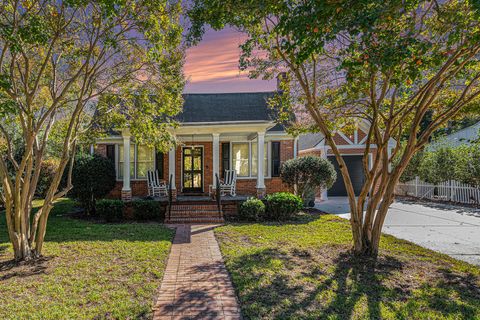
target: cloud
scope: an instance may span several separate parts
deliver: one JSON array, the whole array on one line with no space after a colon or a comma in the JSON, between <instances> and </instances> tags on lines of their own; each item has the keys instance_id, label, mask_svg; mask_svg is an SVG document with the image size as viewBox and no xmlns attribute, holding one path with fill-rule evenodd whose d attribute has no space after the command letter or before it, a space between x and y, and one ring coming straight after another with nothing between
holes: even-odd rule
<instances>
[{"instance_id":1,"label":"cloud","mask_svg":"<svg viewBox=\"0 0 480 320\"><path fill-rule=\"evenodd\" d=\"M248 78L248 73L239 71L238 63L241 50L238 46L246 39L245 35L230 28L220 31L208 30L203 39L198 45L187 50L186 61L184 71L188 81L186 89L187 92L223 92L246 91L267 91L275 89L274 81L252 80Z\"/></svg>"}]
</instances>

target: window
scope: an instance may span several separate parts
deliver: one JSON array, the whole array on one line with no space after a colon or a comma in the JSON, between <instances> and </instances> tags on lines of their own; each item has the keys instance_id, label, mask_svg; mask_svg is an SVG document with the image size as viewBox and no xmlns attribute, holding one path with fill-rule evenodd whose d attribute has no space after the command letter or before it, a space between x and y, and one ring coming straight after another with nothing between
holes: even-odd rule
<instances>
[{"instance_id":1,"label":"window","mask_svg":"<svg viewBox=\"0 0 480 320\"><path fill-rule=\"evenodd\" d=\"M238 177L257 177L257 142L233 142L232 145L232 169L236 171ZM265 143L264 152L264 177L268 176L268 145L269 144Z\"/></svg>"},{"instance_id":2,"label":"window","mask_svg":"<svg viewBox=\"0 0 480 320\"><path fill-rule=\"evenodd\" d=\"M252 167L251 176L257 176L257 153L258 149L256 141L251 143L252 156L251 169ZM264 177L268 176L268 145L269 144L265 143L264 148L264 163L263 165Z\"/></svg>"},{"instance_id":3,"label":"window","mask_svg":"<svg viewBox=\"0 0 480 320\"><path fill-rule=\"evenodd\" d=\"M154 170L155 166L155 159L154 155L153 148L145 146L138 146L132 144L130 148L130 177L133 179L146 179L147 175L147 171ZM118 146L118 171L117 175L119 179L123 179L124 153L124 147L121 143Z\"/></svg>"},{"instance_id":4,"label":"window","mask_svg":"<svg viewBox=\"0 0 480 320\"><path fill-rule=\"evenodd\" d=\"M276 177L280 176L280 142L272 142L272 153L271 151L272 159L271 158L272 163L271 167L272 169L272 177Z\"/></svg>"},{"instance_id":5,"label":"window","mask_svg":"<svg viewBox=\"0 0 480 320\"><path fill-rule=\"evenodd\" d=\"M138 145L136 146L137 150L136 157L137 161L136 170L136 179L147 179L147 171L153 171L155 168L155 162L153 148L145 146Z\"/></svg>"},{"instance_id":6,"label":"window","mask_svg":"<svg viewBox=\"0 0 480 320\"><path fill-rule=\"evenodd\" d=\"M246 143L232 143L232 167L236 172L238 177L249 177L249 160L250 154L249 149L250 145L247 141Z\"/></svg>"}]
</instances>

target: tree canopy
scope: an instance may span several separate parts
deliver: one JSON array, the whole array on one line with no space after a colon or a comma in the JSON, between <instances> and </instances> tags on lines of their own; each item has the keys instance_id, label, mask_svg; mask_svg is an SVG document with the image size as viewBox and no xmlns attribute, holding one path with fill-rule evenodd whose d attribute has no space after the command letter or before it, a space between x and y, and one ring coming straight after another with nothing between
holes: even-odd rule
<instances>
[{"instance_id":1,"label":"tree canopy","mask_svg":"<svg viewBox=\"0 0 480 320\"><path fill-rule=\"evenodd\" d=\"M71 177L74 154L81 139L93 133L92 120L95 114L102 121L111 120L112 128L125 126L127 119L132 133L142 142L163 146L172 142L165 123L180 109L182 103L183 79L183 51L181 45L182 28L179 23L180 2L163 0L101 0L97 1L79 0L49 1L28 0L24 1L2 1L0 6L0 140L2 151L0 158L0 178L3 190L0 196L5 204L9 237L13 244L16 259L27 259L41 252L48 217L53 201L66 194L71 187L71 178L64 189L58 190L62 174L67 167ZM30 219L34 191L38 182L42 162L50 145L57 151L52 152L59 160L59 169L46 193L44 206ZM14 156L19 149L22 153L18 159ZM9 166L14 168L12 175Z\"/></svg>"},{"instance_id":2,"label":"tree canopy","mask_svg":"<svg viewBox=\"0 0 480 320\"><path fill-rule=\"evenodd\" d=\"M319 0L307 1L294 0L274 1L194 0L189 12L192 23L189 36L192 41L201 37L207 24L218 30L229 24L246 33L248 37L243 46L239 67L250 71L252 77L271 78L281 72L287 73L282 82L282 92L271 101L271 105L280 109L280 121L288 121L293 111L301 122L293 124L293 129L314 130L323 134L332 153L336 156L349 197L355 252L377 255L382 226L389 207L394 198L394 187L414 154L425 146L434 132L460 113L478 113L480 66L479 56L480 44L479 1L444 1L396 0L387 2L378 0L338 1ZM349 131L359 126L360 121L368 126L364 162L365 181L359 195L355 194L346 165L333 138L336 130ZM392 167L395 157L400 157L399 165ZM407 137L405 144L398 143L403 137ZM367 208L365 216L363 210L366 202ZM371 152L372 162L367 161Z\"/></svg>"}]
</instances>

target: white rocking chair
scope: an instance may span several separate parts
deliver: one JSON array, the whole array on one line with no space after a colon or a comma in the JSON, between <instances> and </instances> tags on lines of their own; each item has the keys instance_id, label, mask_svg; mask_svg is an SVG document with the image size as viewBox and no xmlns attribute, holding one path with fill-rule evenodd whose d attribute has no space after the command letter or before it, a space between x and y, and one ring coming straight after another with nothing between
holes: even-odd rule
<instances>
[{"instance_id":1,"label":"white rocking chair","mask_svg":"<svg viewBox=\"0 0 480 320\"><path fill-rule=\"evenodd\" d=\"M167 196L168 193L166 184L164 180L160 180L158 176L158 171L156 170L154 171L148 171L147 174L148 191L148 195L154 197Z\"/></svg>"},{"instance_id":2,"label":"white rocking chair","mask_svg":"<svg viewBox=\"0 0 480 320\"><path fill-rule=\"evenodd\" d=\"M224 178L220 183L220 192L223 194L229 193L232 197L236 195L236 181L237 177L236 172L235 170L225 170L225 174Z\"/></svg>"}]
</instances>

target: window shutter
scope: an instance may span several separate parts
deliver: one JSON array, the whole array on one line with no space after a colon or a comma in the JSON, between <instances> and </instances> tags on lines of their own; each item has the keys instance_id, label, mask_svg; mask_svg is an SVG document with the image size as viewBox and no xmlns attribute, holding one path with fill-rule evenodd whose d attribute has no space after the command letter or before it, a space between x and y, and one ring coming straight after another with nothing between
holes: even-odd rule
<instances>
[{"instance_id":1,"label":"window shutter","mask_svg":"<svg viewBox=\"0 0 480 320\"><path fill-rule=\"evenodd\" d=\"M271 143L272 149L272 153L271 166L272 170L271 175L273 177L279 177L280 175L280 142L273 142Z\"/></svg>"},{"instance_id":2,"label":"window shutter","mask_svg":"<svg viewBox=\"0 0 480 320\"><path fill-rule=\"evenodd\" d=\"M115 164L115 145L107 145L106 148L106 157Z\"/></svg>"},{"instance_id":3,"label":"window shutter","mask_svg":"<svg viewBox=\"0 0 480 320\"><path fill-rule=\"evenodd\" d=\"M225 170L229 170L230 168L230 143L222 143L222 168L221 177L224 178Z\"/></svg>"},{"instance_id":4,"label":"window shutter","mask_svg":"<svg viewBox=\"0 0 480 320\"><path fill-rule=\"evenodd\" d=\"M159 179L164 179L164 153L157 151L155 154L155 163L156 169L158 172Z\"/></svg>"}]
</instances>

